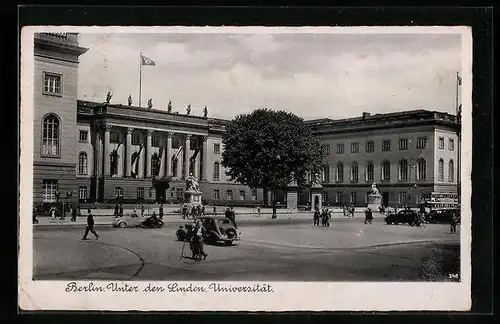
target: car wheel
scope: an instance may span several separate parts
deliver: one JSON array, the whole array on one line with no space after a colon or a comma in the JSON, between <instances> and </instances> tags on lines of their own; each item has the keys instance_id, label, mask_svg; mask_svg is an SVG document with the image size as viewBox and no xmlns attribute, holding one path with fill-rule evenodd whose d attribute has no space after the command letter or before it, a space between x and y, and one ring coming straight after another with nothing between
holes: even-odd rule
<instances>
[{"instance_id":1,"label":"car wheel","mask_svg":"<svg viewBox=\"0 0 500 324\"><path fill-rule=\"evenodd\" d=\"M126 228L127 226L128 225L124 222L120 222L119 225L120 228Z\"/></svg>"}]
</instances>

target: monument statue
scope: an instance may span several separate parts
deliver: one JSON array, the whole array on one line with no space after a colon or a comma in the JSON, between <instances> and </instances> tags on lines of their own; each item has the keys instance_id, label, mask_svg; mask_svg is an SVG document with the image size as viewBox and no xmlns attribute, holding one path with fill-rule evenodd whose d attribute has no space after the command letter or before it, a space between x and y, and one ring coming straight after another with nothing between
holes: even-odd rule
<instances>
[{"instance_id":1,"label":"monument statue","mask_svg":"<svg viewBox=\"0 0 500 324\"><path fill-rule=\"evenodd\" d=\"M189 192L200 192L198 180L194 177L192 173L190 173L188 177L186 179L186 191Z\"/></svg>"},{"instance_id":2,"label":"monument statue","mask_svg":"<svg viewBox=\"0 0 500 324\"><path fill-rule=\"evenodd\" d=\"M187 115L190 115L191 111L191 105L189 104L186 109Z\"/></svg>"},{"instance_id":3,"label":"monument statue","mask_svg":"<svg viewBox=\"0 0 500 324\"><path fill-rule=\"evenodd\" d=\"M376 189L376 184L374 181L371 187L370 194L370 195L379 196L380 196L380 194L377 188Z\"/></svg>"},{"instance_id":4,"label":"monument statue","mask_svg":"<svg viewBox=\"0 0 500 324\"><path fill-rule=\"evenodd\" d=\"M378 192L380 191L376 188L376 184L374 181L373 183L370 190L368 194L368 206L366 206L372 210L378 210L379 208L382 204L382 195Z\"/></svg>"},{"instance_id":5,"label":"monument statue","mask_svg":"<svg viewBox=\"0 0 500 324\"><path fill-rule=\"evenodd\" d=\"M112 95L110 91L108 91L106 98L106 103L109 104L112 97Z\"/></svg>"},{"instance_id":6,"label":"monument statue","mask_svg":"<svg viewBox=\"0 0 500 324\"><path fill-rule=\"evenodd\" d=\"M131 106L132 104L132 98L130 94L128 97L128 106Z\"/></svg>"},{"instance_id":7,"label":"monument statue","mask_svg":"<svg viewBox=\"0 0 500 324\"><path fill-rule=\"evenodd\" d=\"M172 105L170 100L168 103L167 110L168 113L171 113L172 109Z\"/></svg>"},{"instance_id":8,"label":"monument statue","mask_svg":"<svg viewBox=\"0 0 500 324\"><path fill-rule=\"evenodd\" d=\"M154 106L153 105L151 97L148 101L148 109L150 109Z\"/></svg>"},{"instance_id":9,"label":"monument statue","mask_svg":"<svg viewBox=\"0 0 500 324\"><path fill-rule=\"evenodd\" d=\"M208 114L208 111L206 106L205 106L203 111L204 113L204 118L206 118Z\"/></svg>"},{"instance_id":10,"label":"monument statue","mask_svg":"<svg viewBox=\"0 0 500 324\"><path fill-rule=\"evenodd\" d=\"M317 185L315 186L320 185L319 174L317 173L315 173L312 178L311 185L314 185L312 186Z\"/></svg>"}]
</instances>

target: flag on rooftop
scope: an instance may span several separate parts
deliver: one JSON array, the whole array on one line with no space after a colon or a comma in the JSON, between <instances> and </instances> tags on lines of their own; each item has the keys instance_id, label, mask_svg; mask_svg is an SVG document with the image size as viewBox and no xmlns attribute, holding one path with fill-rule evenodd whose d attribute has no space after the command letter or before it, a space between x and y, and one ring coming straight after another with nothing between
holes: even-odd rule
<instances>
[{"instance_id":1,"label":"flag on rooftop","mask_svg":"<svg viewBox=\"0 0 500 324\"><path fill-rule=\"evenodd\" d=\"M141 56L141 64L144 65L154 66L156 65L154 61L142 55Z\"/></svg>"}]
</instances>

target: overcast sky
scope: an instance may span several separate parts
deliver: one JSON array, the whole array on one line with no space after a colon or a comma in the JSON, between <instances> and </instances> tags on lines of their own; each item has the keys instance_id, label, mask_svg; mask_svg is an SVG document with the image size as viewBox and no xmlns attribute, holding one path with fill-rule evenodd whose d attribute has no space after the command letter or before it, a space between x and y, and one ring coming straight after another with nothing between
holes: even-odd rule
<instances>
[{"instance_id":1,"label":"overcast sky","mask_svg":"<svg viewBox=\"0 0 500 324\"><path fill-rule=\"evenodd\" d=\"M108 90L113 93L112 103L127 104L128 95L132 95L134 105L138 103L139 83L139 52L154 61L157 66L142 66L142 105L146 107L148 98L153 98L154 109L165 110L170 99L174 110L184 114L187 105L191 103L193 115L202 115L202 108L207 105L210 117L228 118L260 108L290 111L306 119L329 117L340 118L359 116L364 112L380 113L419 109L433 110L455 113L456 74L461 64L461 39L459 34L118 34L94 34L80 33L79 40L81 45L88 48L88 52L80 57L79 82L79 99L104 102Z\"/></svg>"}]
</instances>

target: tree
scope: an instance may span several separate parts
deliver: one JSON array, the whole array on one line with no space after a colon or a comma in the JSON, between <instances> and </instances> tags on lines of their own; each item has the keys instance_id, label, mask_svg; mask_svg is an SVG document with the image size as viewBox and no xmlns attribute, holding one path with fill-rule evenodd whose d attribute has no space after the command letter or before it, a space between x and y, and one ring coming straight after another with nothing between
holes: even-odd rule
<instances>
[{"instance_id":1,"label":"tree","mask_svg":"<svg viewBox=\"0 0 500 324\"><path fill-rule=\"evenodd\" d=\"M282 111L274 111L267 109L259 109L250 114L239 115L227 125L222 140L224 147L222 155L222 165L230 170L226 171L232 180L247 185L253 189L262 188L265 192L272 190L273 218L276 218L276 191L287 186L294 178L299 185L304 183L307 173L314 174L319 172L324 155L319 143L314 137L302 118L290 113Z\"/></svg>"}]
</instances>

